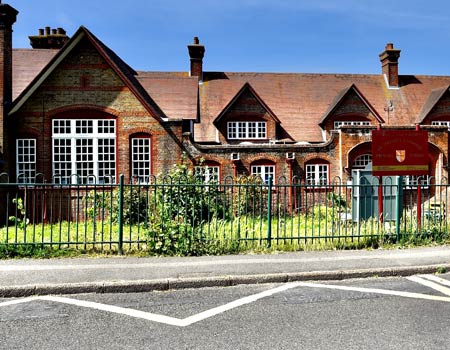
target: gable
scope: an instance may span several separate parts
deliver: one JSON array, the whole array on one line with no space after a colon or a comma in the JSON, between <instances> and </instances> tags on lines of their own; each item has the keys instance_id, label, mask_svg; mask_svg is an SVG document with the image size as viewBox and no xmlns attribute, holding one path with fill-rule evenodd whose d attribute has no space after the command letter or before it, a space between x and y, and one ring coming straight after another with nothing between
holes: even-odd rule
<instances>
[{"instance_id":1,"label":"gable","mask_svg":"<svg viewBox=\"0 0 450 350\"><path fill-rule=\"evenodd\" d=\"M257 94L250 84L246 83L241 89L221 112L214 121L214 124L218 125L224 122L224 120L251 120L257 118L274 121L274 122L279 123L278 119L270 109Z\"/></svg>"},{"instance_id":2,"label":"gable","mask_svg":"<svg viewBox=\"0 0 450 350\"><path fill-rule=\"evenodd\" d=\"M433 90L430 94L421 111L417 119L417 123L422 124L431 124L432 121L437 121L441 120L450 121L450 87L447 86L442 88Z\"/></svg>"},{"instance_id":3,"label":"gable","mask_svg":"<svg viewBox=\"0 0 450 350\"><path fill-rule=\"evenodd\" d=\"M32 111L37 109L36 104L41 104L45 99L45 110L52 110L69 106L93 106L127 112L146 113L146 109L138 100L123 81L87 39L83 38L78 44L52 71L23 105L21 111Z\"/></svg>"},{"instance_id":4,"label":"gable","mask_svg":"<svg viewBox=\"0 0 450 350\"><path fill-rule=\"evenodd\" d=\"M131 110L151 115L157 119L164 120L164 114L139 83L135 76L137 73L126 64L113 52L102 43L85 28L81 27L70 40L47 65L33 81L20 95L14 102L10 114L22 110L33 109L30 105L36 104L36 100L45 100L49 104L54 103L53 109L68 105L94 105L126 112ZM54 97L49 99L48 95Z\"/></svg>"},{"instance_id":5,"label":"gable","mask_svg":"<svg viewBox=\"0 0 450 350\"><path fill-rule=\"evenodd\" d=\"M361 121L368 120L381 123L384 121L356 87L355 85L351 85L350 87L340 92L335 98L329 109L327 110L319 124L323 128L328 130L333 122L337 120L341 121L348 120Z\"/></svg>"}]
</instances>

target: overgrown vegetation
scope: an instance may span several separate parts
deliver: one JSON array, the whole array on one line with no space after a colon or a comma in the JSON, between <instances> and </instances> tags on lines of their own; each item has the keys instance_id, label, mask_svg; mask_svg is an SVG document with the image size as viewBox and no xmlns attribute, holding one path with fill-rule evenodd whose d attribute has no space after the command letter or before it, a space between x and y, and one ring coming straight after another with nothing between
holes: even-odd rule
<instances>
[{"instance_id":1,"label":"overgrown vegetation","mask_svg":"<svg viewBox=\"0 0 450 350\"><path fill-rule=\"evenodd\" d=\"M248 251L263 251L281 250L290 251L324 249L353 249L387 247L397 244L404 246L421 245L450 242L449 229L450 225L444 217L423 218L420 227L416 217L410 212L404 212L399 231L391 221L384 223L375 218L356 223L349 218L349 207L344 197L335 193L324 193L319 197L311 197L306 201L309 205L297 210L289 205L289 190L273 188L270 223L271 235L271 249L266 235L269 230L268 209L268 188L263 182L243 177L230 185L206 184L201 176L195 176L185 164L176 166L156 183L128 184L123 186L122 217L123 236L119 240L119 187L99 187L84 193L80 200L82 209L74 220L52 223L30 223L27 217L26 202L17 196L13 201L14 209L9 219L11 224L0 229L0 258L23 256L43 257L94 252L117 254L119 241L123 242L123 251L130 253L165 255L205 255L234 253Z\"/></svg>"}]
</instances>

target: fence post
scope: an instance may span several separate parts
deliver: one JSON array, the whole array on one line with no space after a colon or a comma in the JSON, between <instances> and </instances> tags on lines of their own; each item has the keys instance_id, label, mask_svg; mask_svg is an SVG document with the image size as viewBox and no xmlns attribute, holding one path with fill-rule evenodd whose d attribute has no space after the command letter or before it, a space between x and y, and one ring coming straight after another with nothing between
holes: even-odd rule
<instances>
[{"instance_id":1,"label":"fence post","mask_svg":"<svg viewBox=\"0 0 450 350\"><path fill-rule=\"evenodd\" d=\"M402 213L401 206L401 199L402 187L401 189L402 183L402 176L397 176L396 179L397 194L396 199L396 238L397 242L399 241L400 231L400 217Z\"/></svg>"},{"instance_id":2,"label":"fence post","mask_svg":"<svg viewBox=\"0 0 450 350\"><path fill-rule=\"evenodd\" d=\"M268 211L267 215L268 227L267 235L268 243L268 248L272 247L271 246L272 226L271 228L272 218L271 214L272 206L272 189L273 181L272 176L269 176L268 181Z\"/></svg>"},{"instance_id":3,"label":"fence post","mask_svg":"<svg viewBox=\"0 0 450 350\"><path fill-rule=\"evenodd\" d=\"M120 173L119 180L119 191L118 220L118 254L121 255L123 254L123 209L124 187L124 175Z\"/></svg>"}]
</instances>

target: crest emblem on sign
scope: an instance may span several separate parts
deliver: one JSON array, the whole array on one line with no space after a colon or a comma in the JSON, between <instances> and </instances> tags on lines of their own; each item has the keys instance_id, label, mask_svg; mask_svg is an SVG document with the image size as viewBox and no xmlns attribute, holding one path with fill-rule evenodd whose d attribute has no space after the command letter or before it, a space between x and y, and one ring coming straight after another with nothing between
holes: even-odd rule
<instances>
[{"instance_id":1,"label":"crest emblem on sign","mask_svg":"<svg viewBox=\"0 0 450 350\"><path fill-rule=\"evenodd\" d=\"M397 161L401 163L405 160L406 154L405 150L396 150L396 157Z\"/></svg>"}]
</instances>

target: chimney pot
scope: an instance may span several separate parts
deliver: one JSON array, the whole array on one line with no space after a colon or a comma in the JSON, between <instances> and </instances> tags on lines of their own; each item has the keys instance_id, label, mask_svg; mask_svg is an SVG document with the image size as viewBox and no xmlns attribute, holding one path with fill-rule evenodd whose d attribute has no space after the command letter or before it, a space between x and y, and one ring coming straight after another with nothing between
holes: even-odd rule
<instances>
[{"instance_id":1,"label":"chimney pot","mask_svg":"<svg viewBox=\"0 0 450 350\"><path fill-rule=\"evenodd\" d=\"M190 76L197 76L199 81L203 81L203 60L205 49L205 47L199 43L199 38L194 36L194 44L188 45L188 49L190 58Z\"/></svg>"},{"instance_id":2,"label":"chimney pot","mask_svg":"<svg viewBox=\"0 0 450 350\"><path fill-rule=\"evenodd\" d=\"M57 30L56 29L52 29L52 35L56 35L57 34Z\"/></svg>"},{"instance_id":3,"label":"chimney pot","mask_svg":"<svg viewBox=\"0 0 450 350\"><path fill-rule=\"evenodd\" d=\"M43 36L44 34L44 29L39 29L38 32L39 36Z\"/></svg>"},{"instance_id":4,"label":"chimney pot","mask_svg":"<svg viewBox=\"0 0 450 350\"><path fill-rule=\"evenodd\" d=\"M50 35L50 27L45 27L45 33L46 35Z\"/></svg>"},{"instance_id":5,"label":"chimney pot","mask_svg":"<svg viewBox=\"0 0 450 350\"><path fill-rule=\"evenodd\" d=\"M385 47L385 51L380 54L379 57L381 62L382 68L382 74L386 77L387 81L389 87L398 87L399 85L398 62L400 55L401 50L395 49L393 43L387 43Z\"/></svg>"}]
</instances>

